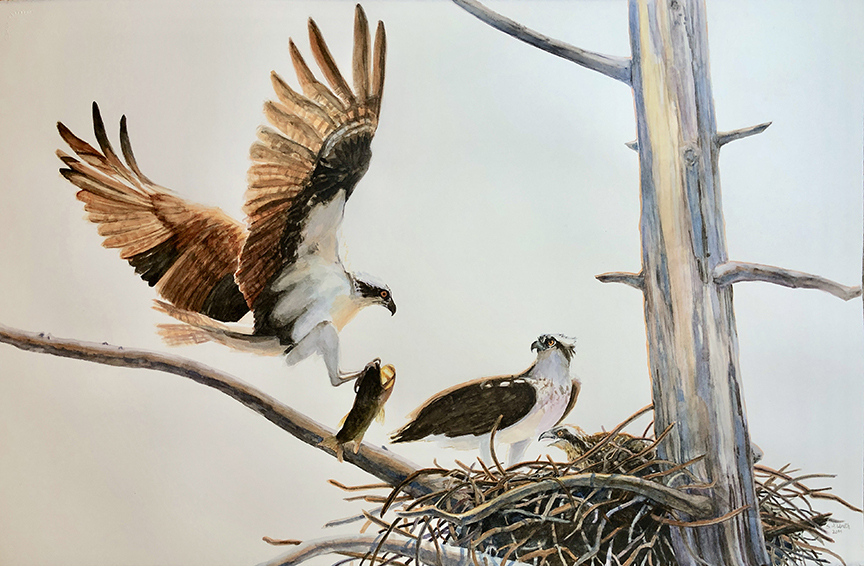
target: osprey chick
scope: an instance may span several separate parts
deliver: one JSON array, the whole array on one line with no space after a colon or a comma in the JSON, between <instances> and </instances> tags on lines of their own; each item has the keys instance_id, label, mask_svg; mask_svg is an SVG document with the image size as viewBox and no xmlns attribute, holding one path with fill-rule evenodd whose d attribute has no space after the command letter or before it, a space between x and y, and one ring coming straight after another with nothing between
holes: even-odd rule
<instances>
[{"instance_id":1,"label":"osprey chick","mask_svg":"<svg viewBox=\"0 0 864 566\"><path fill-rule=\"evenodd\" d=\"M369 28L363 9L357 4L355 16L352 89L341 74L314 20L308 22L311 50L330 88L317 80L292 41L289 50L303 94L299 94L274 72L270 75L278 100L265 103L264 112L272 127L261 127L250 151L251 160L244 208L246 224L235 221L217 208L207 208L185 200L148 179L139 169L129 142L125 116L120 121L120 142L125 164L111 147L97 104L93 104L94 133L101 150L96 150L58 122L58 131L78 157L56 152L66 166L59 172L80 189L76 197L84 203L90 221L98 224L104 247L121 249L121 257L168 302L156 306L184 323L163 326L161 331L169 344L196 343L211 340L240 349L287 356L289 366L317 352L323 356L333 386L361 374L340 372L338 332L365 306L382 305L395 315L396 308L389 287L373 278L346 271L341 259L337 236L346 203L370 164L372 139L377 128L383 87L386 44L383 22L378 22L371 61ZM254 328L238 328L224 323L239 321L250 309L254 316Z\"/></svg>"},{"instance_id":2,"label":"osprey chick","mask_svg":"<svg viewBox=\"0 0 864 566\"><path fill-rule=\"evenodd\" d=\"M485 378L458 385L435 395L414 412L411 421L390 437L394 443L426 439L442 441L446 445L464 449L480 448L484 460L491 461L491 433L497 422L496 440L509 445L508 466L520 461L529 443L542 432L559 423L572 409L578 397L581 382L570 372L570 363L575 353L575 340L561 335L544 334L540 336L530 347L538 352L535 362L525 371L516 375Z\"/></svg>"},{"instance_id":3,"label":"osprey chick","mask_svg":"<svg viewBox=\"0 0 864 566\"><path fill-rule=\"evenodd\" d=\"M549 445L559 448L565 452L569 462L573 461L589 450L594 443L590 444L590 437L584 430L579 427L570 425L559 425L541 434L538 440L552 440Z\"/></svg>"}]
</instances>

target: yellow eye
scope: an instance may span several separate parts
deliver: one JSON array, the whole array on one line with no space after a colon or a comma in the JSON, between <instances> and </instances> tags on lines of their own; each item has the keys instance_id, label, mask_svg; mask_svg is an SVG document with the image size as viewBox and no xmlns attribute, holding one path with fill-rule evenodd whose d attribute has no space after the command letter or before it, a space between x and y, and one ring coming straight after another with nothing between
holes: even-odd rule
<instances>
[{"instance_id":1,"label":"yellow eye","mask_svg":"<svg viewBox=\"0 0 864 566\"><path fill-rule=\"evenodd\" d=\"M563 431L558 431L557 434L558 437L563 437Z\"/></svg>"},{"instance_id":2,"label":"yellow eye","mask_svg":"<svg viewBox=\"0 0 864 566\"><path fill-rule=\"evenodd\" d=\"M546 342L547 347L551 347L555 345L555 339L553 338L549 338Z\"/></svg>"},{"instance_id":3,"label":"yellow eye","mask_svg":"<svg viewBox=\"0 0 864 566\"><path fill-rule=\"evenodd\" d=\"M386 290L382 290L380 293L380 296L384 299L386 299L387 298L389 294Z\"/></svg>"}]
</instances>

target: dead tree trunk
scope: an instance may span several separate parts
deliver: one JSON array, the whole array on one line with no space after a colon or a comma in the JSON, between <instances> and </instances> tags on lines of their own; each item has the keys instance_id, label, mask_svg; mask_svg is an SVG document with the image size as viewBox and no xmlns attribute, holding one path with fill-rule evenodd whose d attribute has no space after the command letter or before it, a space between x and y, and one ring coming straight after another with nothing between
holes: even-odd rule
<instances>
[{"instance_id":1,"label":"dead tree trunk","mask_svg":"<svg viewBox=\"0 0 864 566\"><path fill-rule=\"evenodd\" d=\"M730 284L742 281L765 281L789 287L821 289L845 300L860 296L862 287L848 287L817 276L770 266L728 261L719 181L718 160L721 145L765 131L769 123L729 132L717 132L710 80L705 0L629 0L631 58L613 57L591 52L545 36L485 8L475 0L453 0L457 4L490 25L518 39L631 86L635 101L638 141L627 145L640 153L641 209L642 273L610 273L597 276L601 281L623 283L643 290L656 432L675 424L672 433L660 447L662 457L680 463L705 455L691 470L711 483L710 495L716 518L743 508L744 512L712 525L695 528L675 527L676 558L682 566L701 564L761 566L769 563L754 490L753 460L741 388L737 336Z\"/></svg>"},{"instance_id":2,"label":"dead tree trunk","mask_svg":"<svg viewBox=\"0 0 864 566\"><path fill-rule=\"evenodd\" d=\"M713 279L714 268L726 262L727 254L718 169L719 147L708 65L708 50L704 0L630 0L630 33L633 58L631 80L636 106L641 182L642 283L655 415L655 431L676 423L668 442L661 444L661 457L682 463L705 453L705 459L693 466L697 474L713 482L712 497L718 517L745 505L747 511L727 521L703 528L675 529L676 556L682 566L699 563L760 565L769 563L755 499L750 442L741 390L738 348L731 286L720 287Z\"/></svg>"}]
</instances>

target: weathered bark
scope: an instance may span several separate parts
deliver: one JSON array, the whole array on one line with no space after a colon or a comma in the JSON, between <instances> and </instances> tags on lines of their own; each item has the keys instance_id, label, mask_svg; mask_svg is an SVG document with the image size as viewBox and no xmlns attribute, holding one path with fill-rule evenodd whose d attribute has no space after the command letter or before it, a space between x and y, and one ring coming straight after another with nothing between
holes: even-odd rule
<instances>
[{"instance_id":1,"label":"weathered bark","mask_svg":"<svg viewBox=\"0 0 864 566\"><path fill-rule=\"evenodd\" d=\"M636 108L641 175L643 280L644 303L655 414L655 430L662 430L672 423L677 423L667 441L660 446L661 457L682 463L705 453L705 458L693 466L693 470L715 484L711 494L718 516L747 505L749 510L722 523L695 529L673 528L678 562L683 566L700 564L723 565L760 565L768 563L754 491L750 442L741 390L737 340L731 287L717 286L712 275L715 267L727 260L724 220L721 205L718 165L719 148L709 74L707 34L704 0L630 0L630 27L632 54L632 84Z\"/></svg>"}]
</instances>

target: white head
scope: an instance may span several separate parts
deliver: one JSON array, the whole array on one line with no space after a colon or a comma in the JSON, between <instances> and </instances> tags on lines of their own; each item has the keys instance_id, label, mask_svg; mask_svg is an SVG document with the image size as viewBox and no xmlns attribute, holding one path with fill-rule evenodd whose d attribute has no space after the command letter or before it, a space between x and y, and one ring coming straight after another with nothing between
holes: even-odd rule
<instances>
[{"instance_id":1,"label":"white head","mask_svg":"<svg viewBox=\"0 0 864 566\"><path fill-rule=\"evenodd\" d=\"M552 355L556 352L562 354L568 365L575 353L575 338L568 337L560 334L545 334L540 336L531 346L531 350L536 350L539 358Z\"/></svg>"},{"instance_id":2,"label":"white head","mask_svg":"<svg viewBox=\"0 0 864 566\"><path fill-rule=\"evenodd\" d=\"M361 302L363 307L377 304L385 307L391 312L391 316L395 314L396 310L396 306L393 300L391 291L387 285L378 279L370 275L363 273L352 273L351 277L353 285L353 296Z\"/></svg>"}]
</instances>

